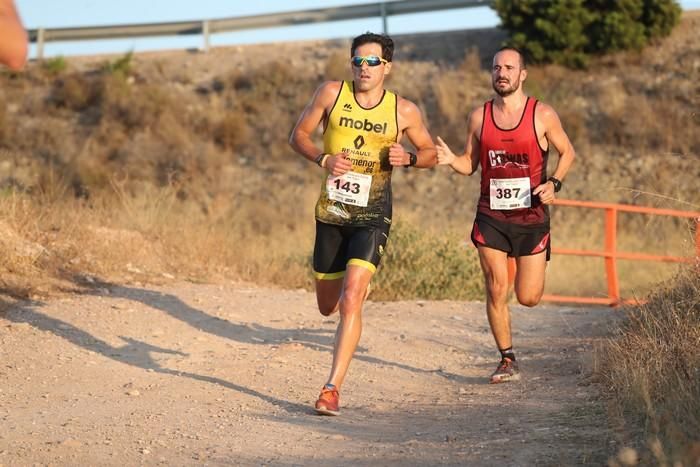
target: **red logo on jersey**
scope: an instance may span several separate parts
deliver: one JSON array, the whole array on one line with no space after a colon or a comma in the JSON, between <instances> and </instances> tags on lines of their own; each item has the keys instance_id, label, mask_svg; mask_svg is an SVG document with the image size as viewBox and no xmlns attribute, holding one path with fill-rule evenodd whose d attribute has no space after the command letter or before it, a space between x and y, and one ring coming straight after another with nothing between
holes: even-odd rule
<instances>
[{"instance_id":1,"label":"red logo on jersey","mask_svg":"<svg viewBox=\"0 0 700 467\"><path fill-rule=\"evenodd\" d=\"M520 153L516 153L514 154L506 152L506 150L489 150L488 155L490 167L494 168L499 167L507 167L511 165L521 168L525 168L529 167L529 159L528 154Z\"/></svg>"}]
</instances>

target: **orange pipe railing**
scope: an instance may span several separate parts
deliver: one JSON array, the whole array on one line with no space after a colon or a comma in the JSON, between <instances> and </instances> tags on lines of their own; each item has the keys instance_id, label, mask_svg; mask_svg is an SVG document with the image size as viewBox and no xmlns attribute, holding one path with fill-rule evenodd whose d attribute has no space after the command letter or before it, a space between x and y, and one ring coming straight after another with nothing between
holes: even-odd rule
<instances>
[{"instance_id":1,"label":"orange pipe railing","mask_svg":"<svg viewBox=\"0 0 700 467\"><path fill-rule=\"evenodd\" d=\"M542 299L548 301L589 304L600 304L614 306L622 304L638 303L638 300L621 298L617 266L617 259L650 261L673 262L677 263L684 262L700 262L700 212L685 211L609 203L568 200L555 200L554 205L561 206L601 209L605 210L605 234L603 251L570 249L552 247L552 254L600 257L605 258L605 265L607 284L607 298L586 297L545 294ZM657 255L633 252L622 252L617 250L617 212L627 212L645 214L669 216L694 219L696 223L695 238L696 246L695 257L684 257ZM515 260L511 257L508 265L509 279L513 283L515 275Z\"/></svg>"}]
</instances>

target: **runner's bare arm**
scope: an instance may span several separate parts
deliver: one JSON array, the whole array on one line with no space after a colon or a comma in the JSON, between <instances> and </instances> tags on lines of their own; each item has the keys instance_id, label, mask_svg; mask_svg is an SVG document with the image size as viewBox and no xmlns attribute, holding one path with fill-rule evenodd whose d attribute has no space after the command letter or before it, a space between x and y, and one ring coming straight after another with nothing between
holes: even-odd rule
<instances>
[{"instance_id":1,"label":"runner's bare arm","mask_svg":"<svg viewBox=\"0 0 700 467\"><path fill-rule=\"evenodd\" d=\"M0 61L11 69L16 70L22 69L26 62L28 49L26 32L23 27L16 9L12 0L0 0Z\"/></svg>"},{"instance_id":2,"label":"runner's bare arm","mask_svg":"<svg viewBox=\"0 0 700 467\"><path fill-rule=\"evenodd\" d=\"M315 161L323 151L313 141L311 135L327 118L340 90L341 82L326 82L317 89L311 101L305 108L291 132L289 139L289 143L294 150L310 161ZM324 162L324 166L332 175L340 175L352 169L352 164L345 154L341 153L328 156Z\"/></svg>"},{"instance_id":3,"label":"runner's bare arm","mask_svg":"<svg viewBox=\"0 0 700 467\"><path fill-rule=\"evenodd\" d=\"M411 143L416 149L417 160L414 166L420 168L429 168L435 166L437 162L436 150L429 133L425 125L421 112L415 104L403 98L399 98L397 105L398 121L400 133L406 135ZM401 144L395 143L390 147L389 154L389 159L392 166L407 166L410 162L410 155Z\"/></svg>"},{"instance_id":4,"label":"runner's bare arm","mask_svg":"<svg viewBox=\"0 0 700 467\"><path fill-rule=\"evenodd\" d=\"M546 105L538 106L538 110L545 125L545 133L548 140L555 148L560 155L557 166L552 176L561 181L565 178L575 158L575 152L568 136L563 129L561 122L556 112L550 106Z\"/></svg>"},{"instance_id":5,"label":"runner's bare arm","mask_svg":"<svg viewBox=\"0 0 700 467\"><path fill-rule=\"evenodd\" d=\"M340 82L326 82L319 86L311 100L301 114L289 137L289 143L294 150L310 161L314 161L318 155L322 152L313 141L311 135L327 117L327 114L330 110L336 98L340 88Z\"/></svg>"},{"instance_id":6,"label":"runner's bare arm","mask_svg":"<svg viewBox=\"0 0 700 467\"><path fill-rule=\"evenodd\" d=\"M544 132L549 144L554 146L560 156L555 170L552 176L560 181L563 180L571 167L575 158L575 152L568 136L563 129L561 122L557 114L551 106L541 103L536 107L536 121L544 126ZM533 190L533 195L538 195L543 203L549 204L555 199L554 184L548 181Z\"/></svg>"},{"instance_id":7,"label":"runner's bare arm","mask_svg":"<svg viewBox=\"0 0 700 467\"><path fill-rule=\"evenodd\" d=\"M483 121L483 107L478 107L469 114L465 153L459 156L454 154L443 140L438 136L438 144L436 145L438 153L438 161L440 165L448 165L457 172L464 175L470 175L474 173L478 167L480 147L479 138Z\"/></svg>"}]
</instances>

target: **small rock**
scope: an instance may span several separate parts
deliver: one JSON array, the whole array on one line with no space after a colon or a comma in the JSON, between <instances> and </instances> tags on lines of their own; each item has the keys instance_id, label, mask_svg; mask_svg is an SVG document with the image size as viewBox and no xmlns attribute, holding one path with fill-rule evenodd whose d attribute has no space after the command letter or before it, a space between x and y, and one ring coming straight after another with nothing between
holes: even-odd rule
<instances>
[{"instance_id":1,"label":"small rock","mask_svg":"<svg viewBox=\"0 0 700 467\"><path fill-rule=\"evenodd\" d=\"M628 447L624 447L618 452L617 459L625 466L632 466L637 465L639 460L637 452L635 449Z\"/></svg>"},{"instance_id":2,"label":"small rock","mask_svg":"<svg viewBox=\"0 0 700 467\"><path fill-rule=\"evenodd\" d=\"M77 440L68 438L61 443L61 445L71 448L77 448L82 446L81 442Z\"/></svg>"}]
</instances>

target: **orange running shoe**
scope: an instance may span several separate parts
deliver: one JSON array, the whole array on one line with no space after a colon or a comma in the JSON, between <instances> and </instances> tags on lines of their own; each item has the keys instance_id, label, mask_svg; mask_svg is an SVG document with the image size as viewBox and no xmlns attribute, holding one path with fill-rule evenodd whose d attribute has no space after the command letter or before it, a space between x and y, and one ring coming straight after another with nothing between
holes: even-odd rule
<instances>
[{"instance_id":1,"label":"orange running shoe","mask_svg":"<svg viewBox=\"0 0 700 467\"><path fill-rule=\"evenodd\" d=\"M329 385L324 385L318 399L315 404L315 409L317 413L323 415L336 416L340 414L339 409L339 393L335 386Z\"/></svg>"},{"instance_id":2,"label":"orange running shoe","mask_svg":"<svg viewBox=\"0 0 700 467\"><path fill-rule=\"evenodd\" d=\"M515 381L520 380L520 374L518 366L516 362L507 357L503 357L495 372L491 375L490 384L501 383L511 381Z\"/></svg>"}]
</instances>

